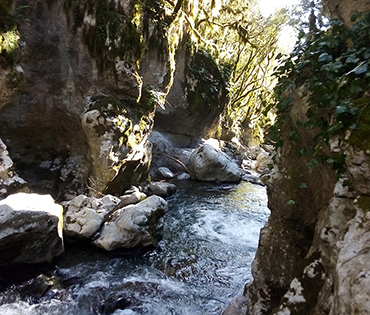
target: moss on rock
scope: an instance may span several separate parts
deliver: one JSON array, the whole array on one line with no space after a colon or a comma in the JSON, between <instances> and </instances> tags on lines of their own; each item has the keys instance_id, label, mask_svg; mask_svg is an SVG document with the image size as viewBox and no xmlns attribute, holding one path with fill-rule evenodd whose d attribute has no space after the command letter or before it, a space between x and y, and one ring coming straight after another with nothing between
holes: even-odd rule
<instances>
[{"instance_id":1,"label":"moss on rock","mask_svg":"<svg viewBox=\"0 0 370 315\"><path fill-rule=\"evenodd\" d=\"M357 206L362 209L365 213L370 211L370 197L368 196L360 196L356 201Z\"/></svg>"},{"instance_id":2,"label":"moss on rock","mask_svg":"<svg viewBox=\"0 0 370 315\"><path fill-rule=\"evenodd\" d=\"M361 108L359 111L358 120L355 128L352 132L349 142L352 145L370 154L370 137L369 139L370 131L370 97L365 97L357 101L357 103L361 103Z\"/></svg>"}]
</instances>

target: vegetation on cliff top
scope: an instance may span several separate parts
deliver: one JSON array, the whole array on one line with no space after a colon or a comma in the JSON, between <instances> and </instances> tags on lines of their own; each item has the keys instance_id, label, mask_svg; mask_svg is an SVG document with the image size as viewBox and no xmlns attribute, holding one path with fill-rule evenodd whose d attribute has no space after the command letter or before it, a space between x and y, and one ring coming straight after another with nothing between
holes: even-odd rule
<instances>
[{"instance_id":1,"label":"vegetation on cliff top","mask_svg":"<svg viewBox=\"0 0 370 315\"><path fill-rule=\"evenodd\" d=\"M370 143L368 137L370 117L370 92L370 48L368 44L370 39L370 13L355 14L352 19L354 23L351 28L346 28L340 20L331 20L327 28L306 34L302 32L300 39L292 53L287 57L282 57L282 64L276 71L279 81L275 89L276 101L269 109L276 107L278 120L271 130L271 135L278 147L282 147L287 138L281 131L290 119L290 112L293 102L294 92L301 88L301 98L307 100L308 106L305 118L296 122L296 127L312 131L315 135L313 143L302 146L299 151L302 156L312 156L312 161L306 166L315 167L321 163L330 163L339 175L345 171L345 152L343 145L346 141L360 149L370 153ZM292 129L288 141L301 142L298 130ZM328 150L328 146L335 144L340 148L335 152Z\"/></svg>"}]
</instances>

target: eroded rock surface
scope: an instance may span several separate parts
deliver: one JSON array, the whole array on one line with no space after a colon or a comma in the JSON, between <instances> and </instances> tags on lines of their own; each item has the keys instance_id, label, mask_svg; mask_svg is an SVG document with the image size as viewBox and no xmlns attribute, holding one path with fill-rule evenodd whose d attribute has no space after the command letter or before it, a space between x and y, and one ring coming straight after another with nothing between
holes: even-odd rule
<instances>
[{"instance_id":1,"label":"eroded rock surface","mask_svg":"<svg viewBox=\"0 0 370 315\"><path fill-rule=\"evenodd\" d=\"M13 162L9 156L7 148L0 138L0 199L4 198L9 195L13 193L20 192L29 192L26 181L17 175L14 171L14 167Z\"/></svg>"},{"instance_id":2,"label":"eroded rock surface","mask_svg":"<svg viewBox=\"0 0 370 315\"><path fill-rule=\"evenodd\" d=\"M17 166L16 172L26 181L33 192L51 194L59 200L69 200L81 194L100 196L101 192L120 194L146 176L151 156L147 138L153 127L153 117L156 104L148 99L147 90L166 92L171 78L171 71L168 47L164 45L159 59L156 48L146 49L147 40L153 36L161 37L160 33L153 35L152 18L145 14L146 10L157 9L159 15L164 14L163 8L143 3L143 16L138 17L138 23L146 23L148 30L143 38L143 28L131 22L136 11L134 2L130 1L124 4L112 1L103 5L100 1L78 2L68 1L47 3L36 0L30 0L25 7L21 1L11 1L1 31L15 32L14 54L8 56L6 48L0 56L1 69L0 78L0 133L12 159ZM139 67L140 62L147 65L149 60L156 69L154 79L148 66Z\"/></svg>"},{"instance_id":3,"label":"eroded rock surface","mask_svg":"<svg viewBox=\"0 0 370 315\"><path fill-rule=\"evenodd\" d=\"M68 203L65 207L64 220L64 232L67 237L82 239L90 239L100 228L108 214L120 203L120 199L113 196L107 195L99 199L92 197L88 197L83 195L79 195Z\"/></svg>"}]
</instances>

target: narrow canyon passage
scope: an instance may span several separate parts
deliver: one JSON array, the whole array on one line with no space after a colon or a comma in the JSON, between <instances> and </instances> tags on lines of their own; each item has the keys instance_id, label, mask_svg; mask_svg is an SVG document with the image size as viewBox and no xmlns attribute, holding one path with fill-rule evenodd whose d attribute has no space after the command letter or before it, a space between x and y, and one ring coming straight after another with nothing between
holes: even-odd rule
<instances>
[{"instance_id":1,"label":"narrow canyon passage","mask_svg":"<svg viewBox=\"0 0 370 315\"><path fill-rule=\"evenodd\" d=\"M218 185L201 183L179 184L177 193L169 198L169 211L165 216L163 238L157 248L144 253L124 252L110 254L78 244L66 244L66 253L54 274L53 282L59 282L54 288L43 293L32 291L33 284L38 280L34 279L22 286L14 286L5 292L0 293L1 304L0 313L4 315L37 314L162 314L220 314L233 297L242 293L244 284L251 281L251 265L258 244L259 232L269 216L265 187L244 182L238 184L224 184Z\"/></svg>"}]
</instances>

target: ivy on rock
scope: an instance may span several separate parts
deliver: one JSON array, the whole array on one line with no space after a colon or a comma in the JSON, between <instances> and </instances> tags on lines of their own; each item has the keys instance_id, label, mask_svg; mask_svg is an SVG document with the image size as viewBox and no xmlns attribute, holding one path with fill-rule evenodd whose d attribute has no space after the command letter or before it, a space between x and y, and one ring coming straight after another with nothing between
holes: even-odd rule
<instances>
[{"instance_id":1,"label":"ivy on rock","mask_svg":"<svg viewBox=\"0 0 370 315\"><path fill-rule=\"evenodd\" d=\"M352 19L354 23L351 28L346 28L340 20L332 20L328 28L311 36L301 36L294 50L288 57L280 55L277 57L282 61L274 74L280 79L275 89L276 103L271 105L268 109L276 108L278 116L277 122L270 131L270 135L278 147L282 147L285 141L299 141L299 129L310 130L315 134L313 143L301 147L299 151L302 156L311 155L315 157L307 167L315 166L317 162L332 164L338 175L345 171L345 154L343 150L335 152L325 149L333 139L347 139L350 144L360 149L370 152L370 141L368 137L370 118L370 92L370 48L368 44L370 40L370 13L355 14ZM304 119L298 119L295 123L296 130L291 130L287 138L282 133L282 128L290 118L290 113L293 103L293 90L301 90L301 98L307 102L308 106Z\"/></svg>"}]
</instances>

